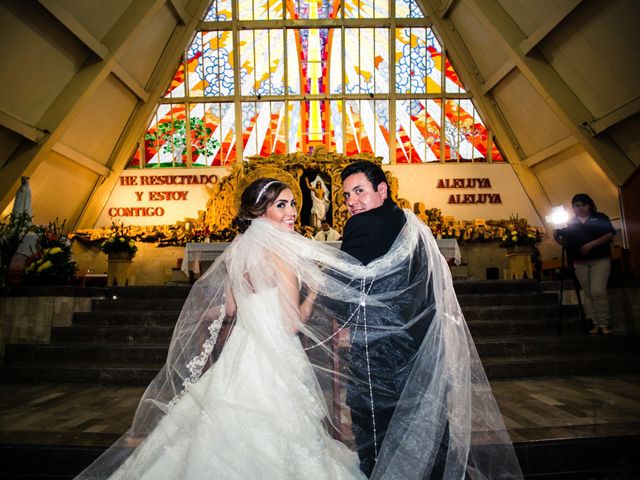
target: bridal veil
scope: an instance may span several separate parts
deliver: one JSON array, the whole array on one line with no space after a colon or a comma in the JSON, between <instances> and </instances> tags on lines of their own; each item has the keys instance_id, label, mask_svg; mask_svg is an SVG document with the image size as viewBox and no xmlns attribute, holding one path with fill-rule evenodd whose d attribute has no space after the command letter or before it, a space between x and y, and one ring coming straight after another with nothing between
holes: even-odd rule
<instances>
[{"instance_id":1,"label":"bridal veil","mask_svg":"<svg viewBox=\"0 0 640 480\"><path fill-rule=\"evenodd\" d=\"M301 397L292 399L291 408L307 409L320 417L330 435L355 450L346 393L348 383L364 381L351 375L350 337L359 330L365 339L381 333L392 338L414 338L416 342L397 341L390 352L365 351L365 361L374 365L378 356L410 355L412 368L399 374L406 382L383 441L376 445L377 462L371 478L407 480L429 478L440 446L447 437L444 479L487 479L522 478L515 453L455 295L449 270L428 228L407 210L407 223L388 254L366 266L327 244L308 240L293 232L285 231L263 219L255 219L245 233L238 236L192 288L176 325L165 365L146 390L138 406L131 429L82 474L80 478L106 478L137 452L154 429L189 396L194 408L206 408L217 400L197 402L197 385L207 371L214 369L236 327L259 333L268 344L274 364L288 375L300 375L301 369L312 368L314 375L308 390L323 400L320 409ZM285 334L298 337L305 355L299 356L278 339L269 337L261 318L243 318L243 302L262 302L250 311L278 312ZM403 318L403 322L371 329L368 320L387 311ZM372 401L378 393L384 396L384 383L372 380L376 373L370 370L367 385ZM308 319L301 315L297 299L310 297L314 304ZM172 427L187 432L196 428L196 414ZM243 381L232 368L225 368L226 381ZM261 293L275 291L277 300ZM272 389L277 397L278 384L274 379ZM146 452L159 457L167 452ZM303 375L300 381L309 382Z\"/></svg>"}]
</instances>

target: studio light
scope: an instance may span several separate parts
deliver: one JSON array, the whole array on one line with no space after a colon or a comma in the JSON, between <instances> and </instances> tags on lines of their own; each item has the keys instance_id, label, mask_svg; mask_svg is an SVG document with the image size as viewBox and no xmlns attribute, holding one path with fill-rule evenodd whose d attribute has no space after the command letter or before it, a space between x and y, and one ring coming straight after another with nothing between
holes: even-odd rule
<instances>
[{"instance_id":1,"label":"studio light","mask_svg":"<svg viewBox=\"0 0 640 480\"><path fill-rule=\"evenodd\" d=\"M568 213L563 206L557 206L551 208L551 213L545 217L546 222L553 225L555 229L559 229L566 228L569 217Z\"/></svg>"}]
</instances>

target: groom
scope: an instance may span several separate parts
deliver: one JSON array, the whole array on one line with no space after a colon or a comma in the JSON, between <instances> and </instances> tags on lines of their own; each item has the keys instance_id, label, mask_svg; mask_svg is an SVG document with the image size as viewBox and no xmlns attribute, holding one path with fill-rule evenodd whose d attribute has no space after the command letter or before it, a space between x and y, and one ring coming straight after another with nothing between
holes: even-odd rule
<instances>
[{"instance_id":1,"label":"groom","mask_svg":"<svg viewBox=\"0 0 640 480\"><path fill-rule=\"evenodd\" d=\"M423 298L418 298L407 290L396 299L397 311L368 306L366 313L367 330L352 327L350 369L352 377L347 390L347 403L351 409L352 427L357 443L361 469L369 477L373 469L390 421L412 367L416 352L420 346L433 317L433 298L431 286L424 289ZM406 223L405 213L391 199L386 176L380 166L368 161L360 161L348 165L341 174L345 202L351 216L345 226L341 249L365 265L387 254ZM416 280L411 267L411 260L407 259L407 265L399 269L400 273L367 286L369 294L379 294L388 291L399 291ZM445 433L431 479L441 478L449 433ZM421 312L425 312L424 319L410 328L402 328L410 318L414 318Z\"/></svg>"}]
</instances>

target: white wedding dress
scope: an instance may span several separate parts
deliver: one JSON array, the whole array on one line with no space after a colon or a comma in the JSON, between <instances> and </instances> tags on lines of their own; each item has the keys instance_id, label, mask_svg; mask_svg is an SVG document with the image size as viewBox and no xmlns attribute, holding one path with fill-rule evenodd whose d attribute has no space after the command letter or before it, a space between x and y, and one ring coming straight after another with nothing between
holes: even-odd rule
<instances>
[{"instance_id":1,"label":"white wedding dress","mask_svg":"<svg viewBox=\"0 0 640 480\"><path fill-rule=\"evenodd\" d=\"M371 480L422 480L432 472L444 437L448 436L444 478L522 479L518 461L455 295L448 267L427 227L408 210L407 223L389 253L366 267L342 252L256 218L191 288L176 324L165 364L147 388L139 404L130 430L76 478L81 479L172 480L223 479L254 480L309 479L318 480L365 479L355 454L345 445L355 446L345 392L356 382L369 394L375 445L380 447ZM383 440L376 441L374 402L389 391L387 385L398 378L367 369L381 358L414 355L413 365ZM364 336L367 379L352 374L353 351L349 346L354 330ZM420 345L395 341L428 326ZM379 316L402 316L397 325L375 323ZM390 349L380 348L380 333L394 341ZM332 438L333 431L339 431L346 445ZM300 306L312 304L311 315ZM225 342L217 359L215 347ZM291 334L292 325L300 334Z\"/></svg>"},{"instance_id":2,"label":"white wedding dress","mask_svg":"<svg viewBox=\"0 0 640 480\"><path fill-rule=\"evenodd\" d=\"M297 336L287 332L283 326L277 288L237 299L237 321L217 362L199 378L179 400L169 407L167 414L145 440L110 478L115 479L243 479L366 479L359 469L356 454L329 435L323 423L327 416L326 406L313 370Z\"/></svg>"}]
</instances>

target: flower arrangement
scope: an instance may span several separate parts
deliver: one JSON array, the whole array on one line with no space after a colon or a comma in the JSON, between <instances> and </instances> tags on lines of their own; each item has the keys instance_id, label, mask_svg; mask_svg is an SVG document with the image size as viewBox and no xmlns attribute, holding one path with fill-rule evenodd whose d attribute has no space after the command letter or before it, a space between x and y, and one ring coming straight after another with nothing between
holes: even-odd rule
<instances>
[{"instance_id":1,"label":"flower arrangement","mask_svg":"<svg viewBox=\"0 0 640 480\"><path fill-rule=\"evenodd\" d=\"M188 241L192 243L206 243L211 241L211 233L209 227L205 226L204 228L193 228L190 234Z\"/></svg>"},{"instance_id":2,"label":"flower arrangement","mask_svg":"<svg viewBox=\"0 0 640 480\"><path fill-rule=\"evenodd\" d=\"M101 247L102 252L108 255L116 253L120 253L127 254L131 259L135 256L137 249L134 238L127 235L124 225L119 225L114 222L111 227L111 234L102 242Z\"/></svg>"},{"instance_id":3,"label":"flower arrangement","mask_svg":"<svg viewBox=\"0 0 640 480\"><path fill-rule=\"evenodd\" d=\"M77 265L72 259L72 252L70 243L67 237L63 232L66 221L60 223L57 218L46 227L35 227L35 231L38 236L37 251L25 261L24 279L25 283L46 284L69 284L77 270Z\"/></svg>"},{"instance_id":4,"label":"flower arrangement","mask_svg":"<svg viewBox=\"0 0 640 480\"><path fill-rule=\"evenodd\" d=\"M11 260L16 252L22 240L30 229L32 217L27 213L22 213L16 215L12 213L0 221L0 286L6 285L8 281L9 267Z\"/></svg>"},{"instance_id":5,"label":"flower arrangement","mask_svg":"<svg viewBox=\"0 0 640 480\"><path fill-rule=\"evenodd\" d=\"M500 248L511 248L517 246L533 246L542 241L542 232L535 227L529 225L526 219L517 217L519 215L512 215L510 218L505 231L501 238Z\"/></svg>"}]
</instances>

